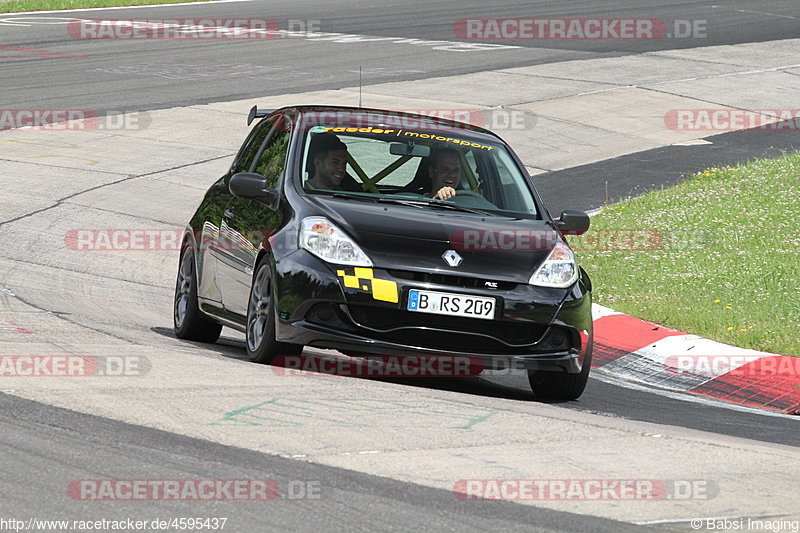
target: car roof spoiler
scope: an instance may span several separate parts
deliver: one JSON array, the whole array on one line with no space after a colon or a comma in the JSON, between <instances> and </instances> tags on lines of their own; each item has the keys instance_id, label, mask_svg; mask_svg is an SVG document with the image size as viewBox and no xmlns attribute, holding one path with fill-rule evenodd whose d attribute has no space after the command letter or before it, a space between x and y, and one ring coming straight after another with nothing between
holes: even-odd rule
<instances>
[{"instance_id":1,"label":"car roof spoiler","mask_svg":"<svg viewBox=\"0 0 800 533\"><path fill-rule=\"evenodd\" d=\"M262 118L270 115L275 109L263 109L259 110L255 104L250 110L248 115L247 122L248 127L255 118Z\"/></svg>"}]
</instances>

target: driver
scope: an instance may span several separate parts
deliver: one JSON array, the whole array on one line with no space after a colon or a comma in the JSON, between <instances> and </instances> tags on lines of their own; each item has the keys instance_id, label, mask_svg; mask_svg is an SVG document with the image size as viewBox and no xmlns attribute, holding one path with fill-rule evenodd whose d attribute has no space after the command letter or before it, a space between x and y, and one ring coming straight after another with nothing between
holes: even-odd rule
<instances>
[{"instance_id":1,"label":"driver","mask_svg":"<svg viewBox=\"0 0 800 533\"><path fill-rule=\"evenodd\" d=\"M305 188L313 190L343 190L342 181L346 174L347 154L347 146L334 134L325 133L313 136L309 157L313 162L313 176L305 183Z\"/></svg>"},{"instance_id":2,"label":"driver","mask_svg":"<svg viewBox=\"0 0 800 533\"><path fill-rule=\"evenodd\" d=\"M432 185L431 191L426 194L432 198L441 200L445 200L454 197L461 178L461 173L460 154L456 149L450 148L443 148L436 151L432 154L428 170Z\"/></svg>"}]
</instances>

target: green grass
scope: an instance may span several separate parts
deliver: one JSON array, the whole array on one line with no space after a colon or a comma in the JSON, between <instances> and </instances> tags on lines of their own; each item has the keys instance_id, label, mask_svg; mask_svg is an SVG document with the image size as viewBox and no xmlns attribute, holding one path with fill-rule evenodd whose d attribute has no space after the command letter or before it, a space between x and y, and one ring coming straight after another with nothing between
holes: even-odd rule
<instances>
[{"instance_id":1,"label":"green grass","mask_svg":"<svg viewBox=\"0 0 800 533\"><path fill-rule=\"evenodd\" d=\"M800 154L792 154L773 159L763 159L735 168L712 168L695 175L673 188L656 191L606 207L592 219L592 227L587 235L570 238L582 265L592 277L596 302L639 318L733 345L800 357ZM661 238L650 241L654 249L646 250L642 239L634 240L634 250L621 250L610 238L614 230L650 229Z\"/></svg>"},{"instance_id":2,"label":"green grass","mask_svg":"<svg viewBox=\"0 0 800 533\"><path fill-rule=\"evenodd\" d=\"M70 9L108 7L145 5L168 4L190 1L203 1L201 0L0 0L0 13L8 13L32 11L44 11Z\"/></svg>"}]
</instances>

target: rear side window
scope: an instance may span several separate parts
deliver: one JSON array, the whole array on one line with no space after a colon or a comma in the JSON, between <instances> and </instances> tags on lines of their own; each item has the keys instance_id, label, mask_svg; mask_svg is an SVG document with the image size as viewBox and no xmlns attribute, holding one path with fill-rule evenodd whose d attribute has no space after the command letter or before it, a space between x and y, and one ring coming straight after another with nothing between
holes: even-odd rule
<instances>
[{"instance_id":1,"label":"rear side window","mask_svg":"<svg viewBox=\"0 0 800 533\"><path fill-rule=\"evenodd\" d=\"M254 172L261 174L265 177L270 188L275 188L279 178L283 172L286 162L287 149L290 137L290 131L286 128L277 127L268 140L263 150L259 156Z\"/></svg>"},{"instance_id":2,"label":"rear side window","mask_svg":"<svg viewBox=\"0 0 800 533\"><path fill-rule=\"evenodd\" d=\"M233 166L233 173L242 172L248 172L257 154L267 135L272 128L273 124L273 120L266 120L258 124L248 137L241 149Z\"/></svg>"}]
</instances>

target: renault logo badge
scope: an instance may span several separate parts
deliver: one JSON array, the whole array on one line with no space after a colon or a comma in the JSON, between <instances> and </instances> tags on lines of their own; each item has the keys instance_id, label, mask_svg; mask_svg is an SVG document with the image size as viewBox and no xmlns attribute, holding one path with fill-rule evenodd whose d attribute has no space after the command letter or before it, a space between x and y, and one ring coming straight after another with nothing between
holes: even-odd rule
<instances>
[{"instance_id":1,"label":"renault logo badge","mask_svg":"<svg viewBox=\"0 0 800 533\"><path fill-rule=\"evenodd\" d=\"M441 256L447 264L452 267L458 267L462 263L463 259L455 250L448 250Z\"/></svg>"}]
</instances>

